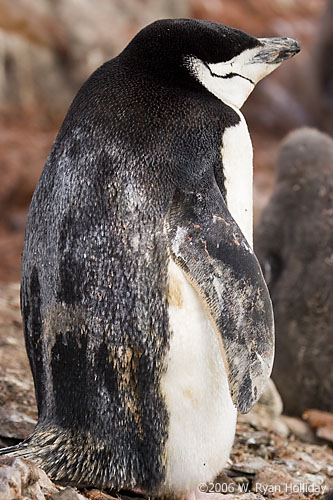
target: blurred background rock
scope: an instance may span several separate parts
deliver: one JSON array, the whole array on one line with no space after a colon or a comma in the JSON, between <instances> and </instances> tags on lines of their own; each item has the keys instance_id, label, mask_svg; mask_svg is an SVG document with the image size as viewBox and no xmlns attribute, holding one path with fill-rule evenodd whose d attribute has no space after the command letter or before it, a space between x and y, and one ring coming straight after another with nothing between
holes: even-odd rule
<instances>
[{"instance_id":1,"label":"blurred background rock","mask_svg":"<svg viewBox=\"0 0 333 500\"><path fill-rule=\"evenodd\" d=\"M244 108L254 144L255 158L255 212L256 218L266 203L273 186L277 147L282 136L293 128L303 125L313 126L333 134L333 81L331 60L333 51L333 2L322 0L221 0L36 0L0 0L0 281L18 281L20 274L20 255L22 247L26 214L33 191L57 131L71 101L80 86L90 73L106 60L118 54L139 29L158 18L173 17L190 17L214 20L239 28L257 36L287 36L298 39L302 45L302 52L259 85Z\"/></svg>"}]
</instances>

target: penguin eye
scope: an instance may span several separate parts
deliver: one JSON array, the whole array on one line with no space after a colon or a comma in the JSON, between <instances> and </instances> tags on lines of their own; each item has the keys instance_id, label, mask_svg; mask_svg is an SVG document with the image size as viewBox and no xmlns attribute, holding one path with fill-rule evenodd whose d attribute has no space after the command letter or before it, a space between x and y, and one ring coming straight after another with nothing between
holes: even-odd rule
<instances>
[{"instance_id":1,"label":"penguin eye","mask_svg":"<svg viewBox=\"0 0 333 500\"><path fill-rule=\"evenodd\" d=\"M206 63L204 63L208 69L212 77L223 79L230 79L236 77L238 77L248 81L255 87L255 82L250 78L244 75L237 71L237 65L234 64L234 62L230 62L229 64L219 63L215 65L213 64L210 65ZM241 68L238 70L241 71Z\"/></svg>"}]
</instances>

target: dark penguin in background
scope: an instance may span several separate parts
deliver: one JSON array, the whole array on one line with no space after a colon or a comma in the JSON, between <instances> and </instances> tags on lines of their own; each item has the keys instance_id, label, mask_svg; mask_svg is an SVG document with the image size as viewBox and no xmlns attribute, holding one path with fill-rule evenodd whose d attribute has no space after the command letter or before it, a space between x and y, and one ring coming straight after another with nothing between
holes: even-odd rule
<instances>
[{"instance_id":1,"label":"dark penguin in background","mask_svg":"<svg viewBox=\"0 0 333 500\"><path fill-rule=\"evenodd\" d=\"M10 453L33 459L56 481L113 489L139 489L147 494L183 496L195 490L200 482L211 480L224 467L234 438L236 411L247 412L260 396L271 371L273 355L273 325L271 303L259 264L252 250L252 147L245 121L239 110L257 82L300 49L296 41L284 38L257 39L233 28L205 21L180 19L157 21L140 32L118 57L104 64L86 82L76 96L60 130L33 197L28 218L22 266L22 306L26 343L35 383L39 418L34 434Z\"/></svg>"},{"instance_id":2,"label":"dark penguin in background","mask_svg":"<svg viewBox=\"0 0 333 500\"><path fill-rule=\"evenodd\" d=\"M329 136L314 129L304 128L290 133L282 144L279 155L277 180L273 194L255 233L255 248L265 273L273 303L276 328L276 354L273 372L273 378L282 397L286 414L299 415L309 407L333 412L333 204L333 140Z\"/></svg>"}]
</instances>

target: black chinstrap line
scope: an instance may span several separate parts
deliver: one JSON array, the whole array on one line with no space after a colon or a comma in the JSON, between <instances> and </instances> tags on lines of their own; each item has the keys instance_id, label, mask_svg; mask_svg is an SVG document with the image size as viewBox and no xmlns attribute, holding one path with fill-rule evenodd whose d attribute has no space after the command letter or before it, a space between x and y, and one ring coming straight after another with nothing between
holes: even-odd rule
<instances>
[{"instance_id":1,"label":"black chinstrap line","mask_svg":"<svg viewBox=\"0 0 333 500\"><path fill-rule=\"evenodd\" d=\"M208 64L204 63L210 72L211 76L224 79L229 79L235 76L237 76L244 79L248 81L253 85L255 85L253 81L250 79L240 74L233 72L229 73L225 75L218 75L214 73L211 69Z\"/></svg>"}]
</instances>

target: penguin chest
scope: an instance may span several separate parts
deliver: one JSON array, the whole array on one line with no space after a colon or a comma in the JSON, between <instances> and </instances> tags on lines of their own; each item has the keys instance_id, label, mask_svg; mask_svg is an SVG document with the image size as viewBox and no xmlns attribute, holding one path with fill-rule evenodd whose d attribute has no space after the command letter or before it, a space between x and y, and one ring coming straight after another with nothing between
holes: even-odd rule
<instances>
[{"instance_id":1,"label":"penguin chest","mask_svg":"<svg viewBox=\"0 0 333 500\"><path fill-rule=\"evenodd\" d=\"M236 410L231 400L226 372L219 345L218 339L208 318L198 295L181 270L171 259L168 266L169 282L168 302L169 306L169 324L171 336L170 347L166 360L166 371L161 382L161 388L164 395L169 416L168 438L166 446L166 472L165 491L186 492L194 490L199 483L212 480L223 468L229 455L235 434Z\"/></svg>"},{"instance_id":2,"label":"penguin chest","mask_svg":"<svg viewBox=\"0 0 333 500\"><path fill-rule=\"evenodd\" d=\"M239 123L224 130L222 141L222 155L223 171L225 179L226 199L226 203L229 211L251 246L253 245L253 151L252 144L245 118L239 110L233 108L238 115L240 119Z\"/></svg>"}]
</instances>

